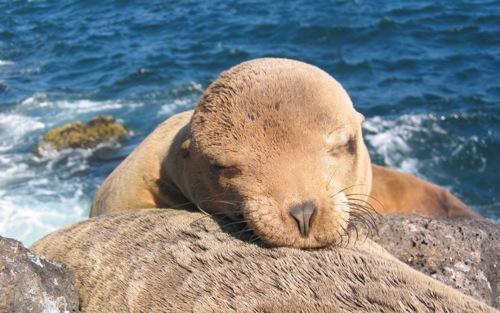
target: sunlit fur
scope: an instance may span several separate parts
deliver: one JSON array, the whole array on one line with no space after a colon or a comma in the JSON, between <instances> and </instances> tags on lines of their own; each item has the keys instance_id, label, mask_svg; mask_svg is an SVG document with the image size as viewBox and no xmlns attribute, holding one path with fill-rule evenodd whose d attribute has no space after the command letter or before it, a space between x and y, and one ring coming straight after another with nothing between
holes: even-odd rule
<instances>
[{"instance_id":1,"label":"sunlit fur","mask_svg":"<svg viewBox=\"0 0 500 313\"><path fill-rule=\"evenodd\" d=\"M222 212L235 219L242 216L258 237L269 244L307 248L323 246L339 242L349 223L351 210L361 212L348 198L347 194L358 194L359 201L366 201L371 185L370 159L361 134L362 117L355 111L348 95L341 85L325 72L311 65L291 60L267 58L243 63L222 74L206 91L197 105L190 124L190 132L186 138L190 143L186 159L187 165L179 187L199 208L209 213ZM310 236L301 237L296 222L289 214L289 207L306 202L313 203L318 210L312 218ZM226 177L219 172L221 167L236 167L240 172L232 177Z\"/></svg>"},{"instance_id":2,"label":"sunlit fur","mask_svg":"<svg viewBox=\"0 0 500 313\"><path fill-rule=\"evenodd\" d=\"M387 213L402 212L419 214L433 218L446 218L460 216L480 218L478 214L445 189L404 173L372 164L362 139L361 128L363 117L355 111L345 90L329 74L311 65L291 60L267 58L245 62L222 74L204 93L195 110L176 114L157 127L106 179L96 193L92 207L91 216L150 208L186 208L192 206L215 217L229 217L238 225L245 228L240 233L251 234L251 241L262 240L270 244L299 247L317 247L329 245L343 245L349 241L345 234L360 234L362 228L370 232L376 230L374 212ZM316 206L318 210L312 218L309 237L300 237L298 225L289 213L289 209L305 203ZM345 232L351 227L355 232Z\"/></svg>"}]
</instances>

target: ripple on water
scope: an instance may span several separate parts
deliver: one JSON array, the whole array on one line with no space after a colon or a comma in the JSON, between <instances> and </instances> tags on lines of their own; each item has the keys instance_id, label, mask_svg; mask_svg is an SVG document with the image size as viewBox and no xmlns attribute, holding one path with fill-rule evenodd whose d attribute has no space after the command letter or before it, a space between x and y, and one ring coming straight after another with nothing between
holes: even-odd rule
<instances>
[{"instance_id":1,"label":"ripple on water","mask_svg":"<svg viewBox=\"0 0 500 313\"><path fill-rule=\"evenodd\" d=\"M61 1L0 1L0 30L0 232L28 242L54 228L85 217L93 194L101 181L155 126L173 114L193 107L203 90L222 71L240 62L256 57L277 56L303 60L323 68L345 86L357 108L367 116L366 139L374 160L413 173L450 188L471 205L490 217L500 216L500 188L498 183L500 140L499 100L500 46L500 4L496 1L453 2L417 1L407 2L351 1L274 1L271 5L263 0L230 2L178 2L172 6L156 0L147 5L137 2ZM68 151L40 158L33 156L31 150L44 132L51 128L76 120L88 120L98 114L111 114L126 123L137 135L119 143L122 149L106 148L98 152Z\"/></svg>"}]
</instances>

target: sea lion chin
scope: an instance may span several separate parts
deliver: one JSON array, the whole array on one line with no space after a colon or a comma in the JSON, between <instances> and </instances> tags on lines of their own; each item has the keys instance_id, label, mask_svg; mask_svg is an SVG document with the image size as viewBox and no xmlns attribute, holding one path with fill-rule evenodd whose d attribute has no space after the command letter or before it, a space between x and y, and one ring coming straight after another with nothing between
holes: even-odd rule
<instances>
[{"instance_id":1,"label":"sea lion chin","mask_svg":"<svg viewBox=\"0 0 500 313\"><path fill-rule=\"evenodd\" d=\"M376 182L382 185L375 189L380 201L404 206L389 209L371 204L372 164L362 137L363 116L355 110L347 93L337 81L321 69L305 63L287 59L263 58L242 63L221 74L205 91L194 110L175 115L162 124L138 146L106 180L96 194L90 216L143 208L182 207L189 203L210 214L221 214L243 224L259 238L270 245L309 248L320 247L338 243L350 225L357 221L366 222L366 215L375 210L391 212L411 212L416 205L432 203L436 206L424 213L439 216L453 216L444 204L452 203L437 186L425 186L425 190L436 189L435 193L421 193L405 202L390 201L401 196L383 186L388 183L402 185L410 178L376 166ZM428 201L428 197L441 197L447 201ZM464 214L473 215L471 209L462 205ZM423 186L423 181L409 179ZM407 187L404 192L413 193Z\"/></svg>"}]
</instances>

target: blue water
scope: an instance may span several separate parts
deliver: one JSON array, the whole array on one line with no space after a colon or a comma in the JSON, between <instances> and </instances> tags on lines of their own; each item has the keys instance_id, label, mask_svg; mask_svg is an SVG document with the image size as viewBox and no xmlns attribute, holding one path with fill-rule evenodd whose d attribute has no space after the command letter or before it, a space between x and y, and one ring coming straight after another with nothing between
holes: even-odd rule
<instances>
[{"instance_id":1,"label":"blue water","mask_svg":"<svg viewBox=\"0 0 500 313\"><path fill-rule=\"evenodd\" d=\"M124 1L0 1L0 235L18 238L28 244L50 231L87 216L94 192L105 177L156 125L174 113L192 108L203 90L222 71L240 62L257 57L276 56L298 59L317 65L336 77L348 90L357 108L366 115L365 138L375 161L418 175L450 189L484 215L494 220L500 219L499 155L500 144L500 3L496 1L453 1L436 3L432 1L300 1L150 1L145 4L135 4ZM87 120L98 114L112 114L134 130L135 135L117 144L97 151L77 150L39 157L32 155L32 149L43 133L52 127L76 120Z\"/></svg>"}]
</instances>

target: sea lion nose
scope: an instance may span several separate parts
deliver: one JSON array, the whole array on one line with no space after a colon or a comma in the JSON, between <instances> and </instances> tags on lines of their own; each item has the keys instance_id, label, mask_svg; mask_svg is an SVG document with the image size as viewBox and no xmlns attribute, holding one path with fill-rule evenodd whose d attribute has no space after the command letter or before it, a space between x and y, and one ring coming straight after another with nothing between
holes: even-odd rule
<instances>
[{"instance_id":1,"label":"sea lion nose","mask_svg":"<svg viewBox=\"0 0 500 313\"><path fill-rule=\"evenodd\" d=\"M297 205L292 207L289 211L290 215L294 218L298 225L300 233L303 237L307 237L309 233L310 228L311 218L316 211L316 207L311 204L303 204Z\"/></svg>"}]
</instances>

